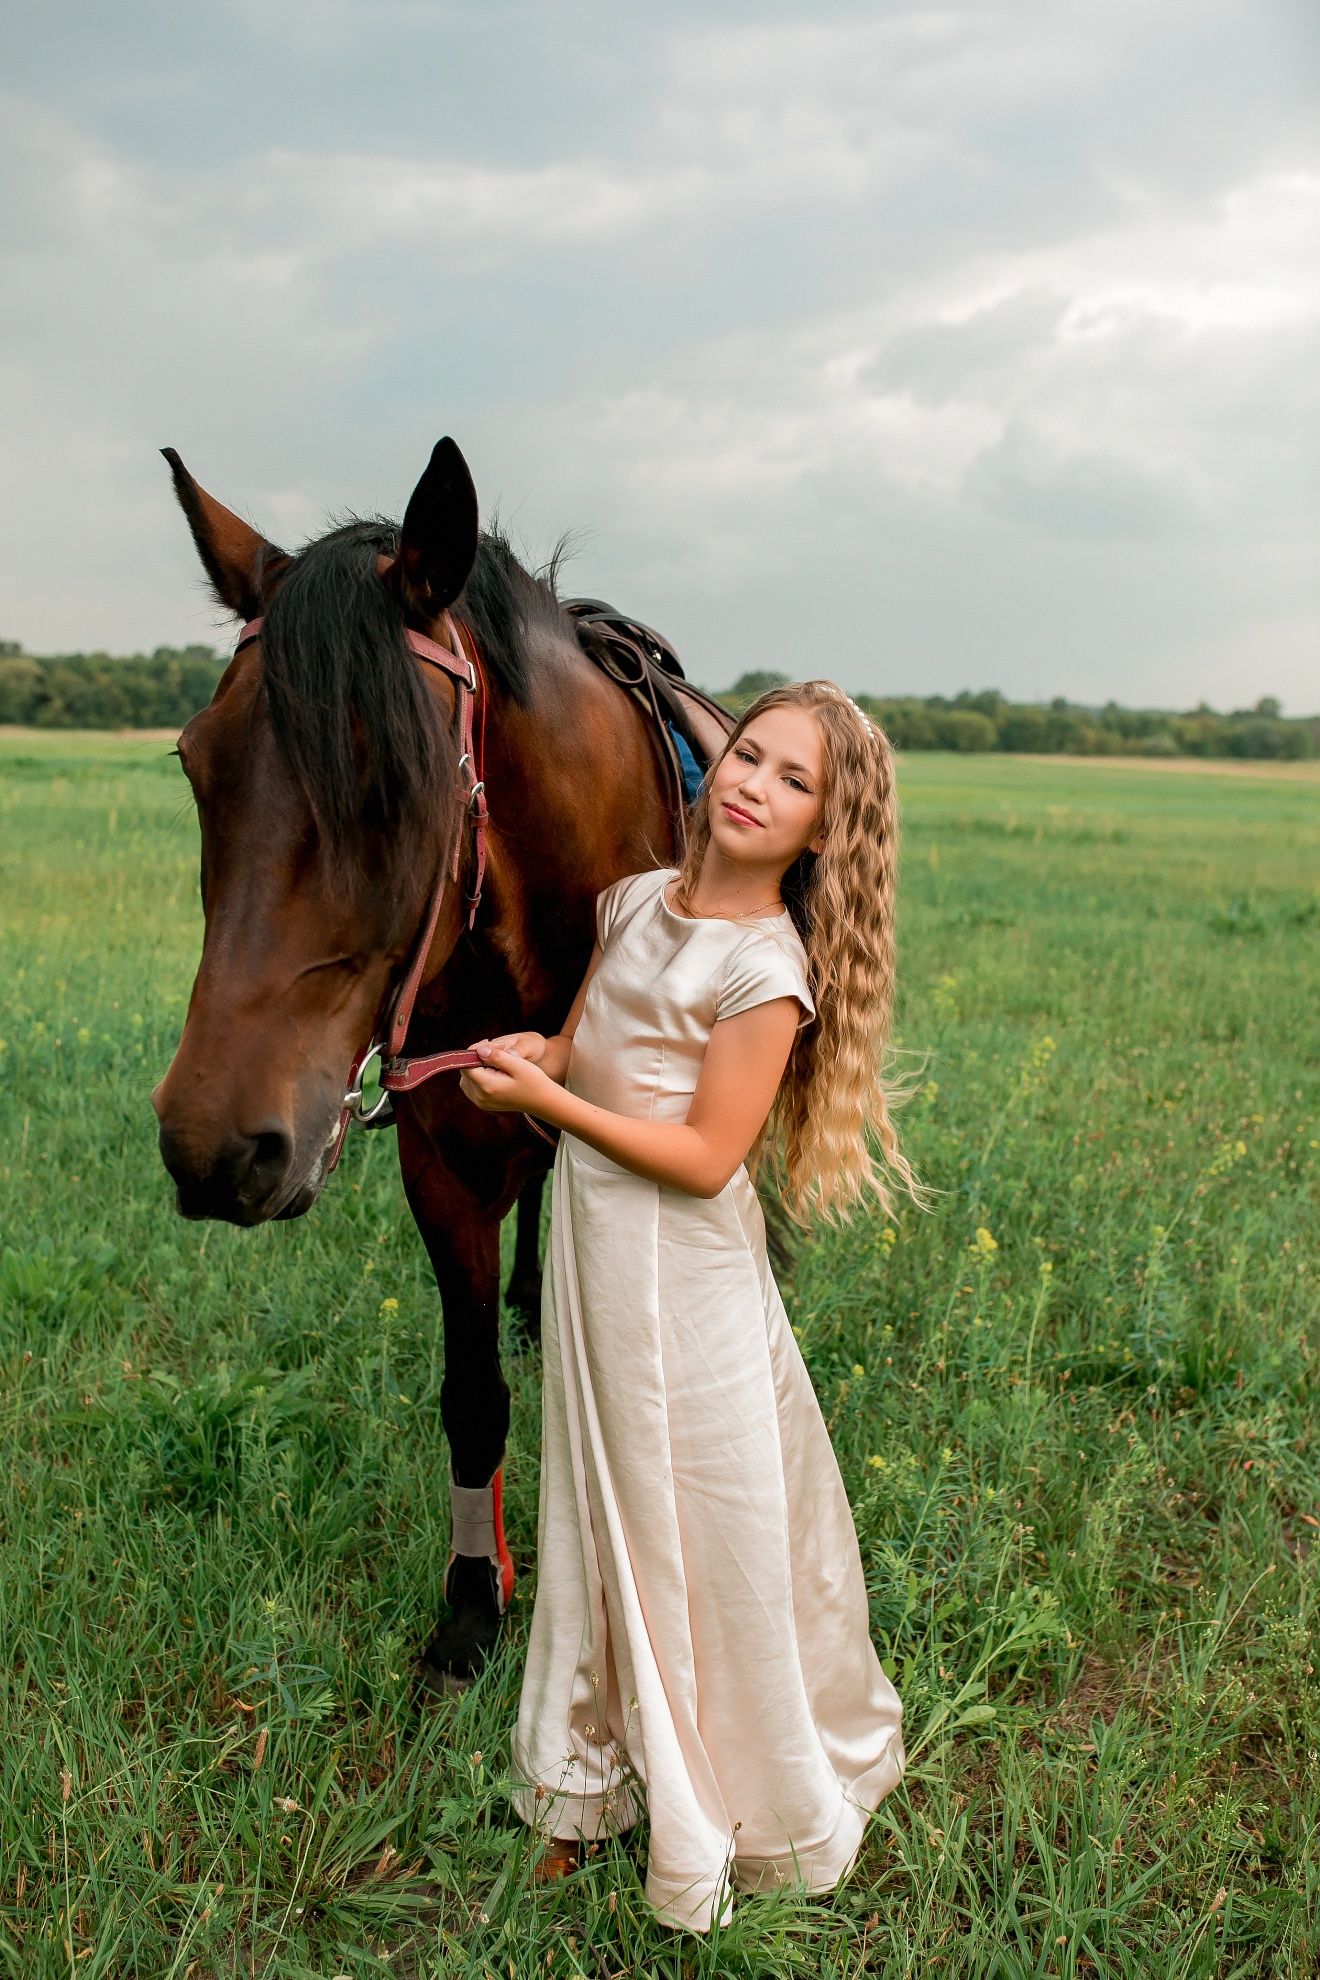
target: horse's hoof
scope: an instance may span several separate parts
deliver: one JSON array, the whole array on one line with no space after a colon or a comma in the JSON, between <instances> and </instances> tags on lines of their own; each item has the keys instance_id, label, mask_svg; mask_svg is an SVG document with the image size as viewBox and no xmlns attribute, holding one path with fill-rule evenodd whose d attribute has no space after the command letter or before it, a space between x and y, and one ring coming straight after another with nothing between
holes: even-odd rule
<instances>
[{"instance_id":1,"label":"horse's hoof","mask_svg":"<svg viewBox=\"0 0 1320 1980\"><path fill-rule=\"evenodd\" d=\"M424 1653L417 1661L416 1674L418 1689L436 1698L462 1697L469 1688L472 1680L468 1678L461 1678L433 1663L428 1654Z\"/></svg>"},{"instance_id":2,"label":"horse's hoof","mask_svg":"<svg viewBox=\"0 0 1320 1980\"><path fill-rule=\"evenodd\" d=\"M450 1567L446 1593L453 1613L438 1625L417 1662L419 1682L435 1696L452 1696L461 1692L477 1677L500 1640L501 1615L498 1603L495 1571L488 1560L457 1556Z\"/></svg>"}]
</instances>

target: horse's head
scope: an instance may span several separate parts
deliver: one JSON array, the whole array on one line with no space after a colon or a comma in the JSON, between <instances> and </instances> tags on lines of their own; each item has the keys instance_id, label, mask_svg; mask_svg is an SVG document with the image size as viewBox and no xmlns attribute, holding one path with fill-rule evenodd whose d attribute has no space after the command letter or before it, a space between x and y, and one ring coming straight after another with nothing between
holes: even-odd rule
<instances>
[{"instance_id":1,"label":"horse's head","mask_svg":"<svg viewBox=\"0 0 1320 1980\"><path fill-rule=\"evenodd\" d=\"M200 817L204 947L179 1048L152 1100L160 1123L160 1148L183 1214L252 1224L305 1212L324 1181L349 1067L373 1034L392 981L412 950L440 862L449 858L463 818L452 680L412 657L404 629L432 632L471 574L478 547L477 499L459 449L442 440L409 503L402 526L353 521L288 556L204 492L169 449L175 487L215 594L225 607L262 627L235 655L209 705L183 730L178 750ZM460 900L451 888L442 906L432 957L448 955L460 930Z\"/></svg>"}]
</instances>

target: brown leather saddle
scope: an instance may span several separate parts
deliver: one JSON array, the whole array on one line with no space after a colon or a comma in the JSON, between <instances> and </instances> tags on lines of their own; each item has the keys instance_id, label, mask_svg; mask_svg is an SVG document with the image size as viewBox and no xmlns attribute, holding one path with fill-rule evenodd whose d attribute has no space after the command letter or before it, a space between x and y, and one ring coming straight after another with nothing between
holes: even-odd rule
<instances>
[{"instance_id":1,"label":"brown leather saddle","mask_svg":"<svg viewBox=\"0 0 1320 1980\"><path fill-rule=\"evenodd\" d=\"M717 737L733 728L734 715L687 680L680 659L671 644L660 633L597 599L577 598L564 601L564 609L573 617L580 646L593 663L634 697L648 718L648 727L656 741L673 814L681 821L697 785L708 769Z\"/></svg>"}]
</instances>

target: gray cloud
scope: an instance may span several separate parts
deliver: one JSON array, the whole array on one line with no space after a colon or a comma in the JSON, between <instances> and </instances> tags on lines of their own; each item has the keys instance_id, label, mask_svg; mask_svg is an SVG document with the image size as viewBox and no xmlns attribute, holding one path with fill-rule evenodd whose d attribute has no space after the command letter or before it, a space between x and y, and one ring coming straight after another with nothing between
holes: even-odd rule
<instances>
[{"instance_id":1,"label":"gray cloud","mask_svg":"<svg viewBox=\"0 0 1320 1980\"><path fill-rule=\"evenodd\" d=\"M399 508L438 431L461 438L488 509L497 498L535 550L572 525L585 536L573 578L668 628L708 685L760 664L834 673L849 687L932 690L996 684L1008 692L1237 703L1273 690L1292 708L1316 707L1320 429L1313 350L1320 316L1320 146L1312 135L1319 55L1302 9L1219 0L863 10L675 7L642 22L621 10L302 1L275 16L245 3L201 19L140 0L120 10L23 24L0 131L8 199L0 213L0 385L6 408L2 633L35 648L209 637L213 627L154 447L176 443L201 479L283 541L296 541L340 506Z\"/></svg>"}]
</instances>

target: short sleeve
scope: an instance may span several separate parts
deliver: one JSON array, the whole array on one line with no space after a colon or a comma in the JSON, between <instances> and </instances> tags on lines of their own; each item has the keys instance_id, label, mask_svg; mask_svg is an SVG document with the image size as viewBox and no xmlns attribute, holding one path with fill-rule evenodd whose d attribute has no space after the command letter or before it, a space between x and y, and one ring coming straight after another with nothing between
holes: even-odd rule
<instances>
[{"instance_id":1,"label":"short sleeve","mask_svg":"<svg viewBox=\"0 0 1320 1980\"><path fill-rule=\"evenodd\" d=\"M596 907L597 940L601 949L605 947L621 906L632 888L660 875L644 873L624 876L609 885L597 896Z\"/></svg>"},{"instance_id":2,"label":"short sleeve","mask_svg":"<svg viewBox=\"0 0 1320 1980\"><path fill-rule=\"evenodd\" d=\"M598 946L603 950L607 943L623 881L615 881L598 894L595 907L597 938Z\"/></svg>"},{"instance_id":3,"label":"short sleeve","mask_svg":"<svg viewBox=\"0 0 1320 1980\"><path fill-rule=\"evenodd\" d=\"M759 933L735 949L717 998L716 1020L736 1015L761 1003L787 995L797 997L808 1018L815 1016L816 1008L810 991L805 963L800 951L791 949L775 935Z\"/></svg>"}]
</instances>

